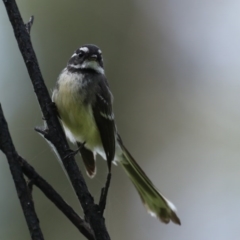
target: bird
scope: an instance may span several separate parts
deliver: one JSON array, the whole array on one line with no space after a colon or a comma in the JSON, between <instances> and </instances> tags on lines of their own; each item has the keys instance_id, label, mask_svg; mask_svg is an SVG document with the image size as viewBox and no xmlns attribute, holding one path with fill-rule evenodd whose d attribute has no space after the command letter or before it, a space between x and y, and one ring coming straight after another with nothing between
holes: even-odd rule
<instances>
[{"instance_id":1,"label":"bird","mask_svg":"<svg viewBox=\"0 0 240 240\"><path fill-rule=\"evenodd\" d=\"M102 53L99 47L93 44L85 44L75 51L60 74L52 93L52 100L56 107L66 135L71 142L77 145L86 169L87 175L92 178L96 175L96 163L95 165L96 156L99 155L106 160L110 171L112 162L121 165L135 187L143 203L151 215L156 217L165 224L171 222L181 225L180 219L177 215L175 205L160 193L132 156L124 145L122 140L117 130L113 108L113 94L111 93L104 69Z\"/></svg>"}]
</instances>

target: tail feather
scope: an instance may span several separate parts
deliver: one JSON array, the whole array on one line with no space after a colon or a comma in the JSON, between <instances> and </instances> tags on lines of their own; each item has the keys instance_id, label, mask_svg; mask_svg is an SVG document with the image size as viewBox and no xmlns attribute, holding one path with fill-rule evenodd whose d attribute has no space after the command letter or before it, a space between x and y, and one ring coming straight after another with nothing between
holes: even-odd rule
<instances>
[{"instance_id":1,"label":"tail feather","mask_svg":"<svg viewBox=\"0 0 240 240\"><path fill-rule=\"evenodd\" d=\"M96 169L95 158L94 153L86 148L85 147L83 143L77 142L82 159L86 169L87 175L91 178L92 178L96 175L97 167Z\"/></svg>"},{"instance_id":2,"label":"tail feather","mask_svg":"<svg viewBox=\"0 0 240 240\"><path fill-rule=\"evenodd\" d=\"M152 216L158 217L161 221L168 224L170 220L175 223L181 225L180 219L178 217L176 213L176 209L174 205L168 200L158 191L150 180L137 163L128 151L120 141L120 143L123 151L122 156L120 163L130 178L135 187L139 194L143 203L146 207Z\"/></svg>"}]
</instances>

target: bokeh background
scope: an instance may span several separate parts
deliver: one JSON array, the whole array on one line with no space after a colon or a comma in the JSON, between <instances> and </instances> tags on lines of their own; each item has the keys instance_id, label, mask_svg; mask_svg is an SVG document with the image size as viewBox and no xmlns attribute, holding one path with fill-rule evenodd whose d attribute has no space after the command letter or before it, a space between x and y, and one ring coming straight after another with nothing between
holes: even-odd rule
<instances>
[{"instance_id":1,"label":"bokeh background","mask_svg":"<svg viewBox=\"0 0 240 240\"><path fill-rule=\"evenodd\" d=\"M108 0L96 1L75 0L69 1L40 1L20 0L18 4L25 22L34 14L35 22L31 32L32 40L47 87L51 91L58 75L75 49L86 43L94 43L101 47L104 55L106 72L115 98L114 107L118 128L127 147L156 185L177 207L182 223L181 227L171 224L165 225L148 215L132 185L120 167L114 167L113 179L105 215L107 227L112 239L176 240L238 240L240 235L239 221L240 213L240 60L240 2L236 0L211 1L207 0L154 0L144 1L130 0L112 1ZM42 125L42 116L2 1L0 7L0 101L4 110L15 145L19 153L29 161L41 175L45 177L81 215L81 209L72 189L52 151L44 140L33 130L34 126ZM30 238L5 157L0 151L0 240L25 240ZM43 195L38 189L34 187L34 201L43 231L46 239L84 239L71 223ZM104 183L107 171L105 161L98 160L98 175L92 180L87 179L87 183L95 199L99 198L100 190ZM77 160L86 178L85 172L78 155Z\"/></svg>"}]
</instances>

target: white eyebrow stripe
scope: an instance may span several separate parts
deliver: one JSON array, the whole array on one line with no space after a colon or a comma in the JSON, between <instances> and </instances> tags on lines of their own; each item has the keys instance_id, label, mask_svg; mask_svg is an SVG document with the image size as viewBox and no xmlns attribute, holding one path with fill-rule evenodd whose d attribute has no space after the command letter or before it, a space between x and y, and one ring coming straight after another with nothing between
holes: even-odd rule
<instances>
[{"instance_id":1,"label":"white eyebrow stripe","mask_svg":"<svg viewBox=\"0 0 240 240\"><path fill-rule=\"evenodd\" d=\"M98 53L101 54L102 54L102 52L99 48L98 50Z\"/></svg>"},{"instance_id":2,"label":"white eyebrow stripe","mask_svg":"<svg viewBox=\"0 0 240 240\"><path fill-rule=\"evenodd\" d=\"M78 50L80 50L86 53L90 51L89 50L87 47L82 47Z\"/></svg>"}]
</instances>

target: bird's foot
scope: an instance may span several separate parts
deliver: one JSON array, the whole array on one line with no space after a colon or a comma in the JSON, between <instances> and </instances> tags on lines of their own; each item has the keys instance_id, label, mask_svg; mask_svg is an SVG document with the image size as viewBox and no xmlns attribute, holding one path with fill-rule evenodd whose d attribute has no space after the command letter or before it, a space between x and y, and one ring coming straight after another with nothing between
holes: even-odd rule
<instances>
[{"instance_id":1,"label":"bird's foot","mask_svg":"<svg viewBox=\"0 0 240 240\"><path fill-rule=\"evenodd\" d=\"M74 150L76 151L69 149L68 151L70 152L63 158L65 159L73 157L79 152L82 147L84 147L84 146L86 142L82 142L84 143L78 144L78 146L77 150Z\"/></svg>"}]
</instances>

